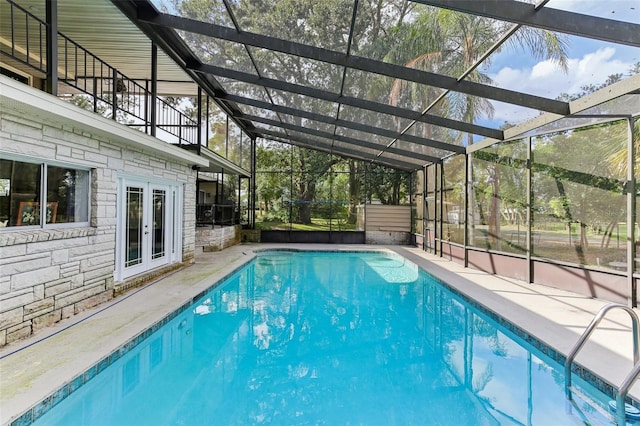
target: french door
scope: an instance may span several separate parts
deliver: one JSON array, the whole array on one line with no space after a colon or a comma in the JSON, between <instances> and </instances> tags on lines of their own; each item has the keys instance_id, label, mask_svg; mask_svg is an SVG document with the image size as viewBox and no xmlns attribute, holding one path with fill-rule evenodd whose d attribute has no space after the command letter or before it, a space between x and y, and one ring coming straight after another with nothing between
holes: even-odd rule
<instances>
[{"instance_id":1,"label":"french door","mask_svg":"<svg viewBox=\"0 0 640 426\"><path fill-rule=\"evenodd\" d=\"M119 185L118 208L117 255L116 280L120 281L127 278L181 259L181 252L180 239L182 221L177 207L183 203L178 203L181 192L178 186L156 182L144 181L131 178L122 178Z\"/></svg>"}]
</instances>

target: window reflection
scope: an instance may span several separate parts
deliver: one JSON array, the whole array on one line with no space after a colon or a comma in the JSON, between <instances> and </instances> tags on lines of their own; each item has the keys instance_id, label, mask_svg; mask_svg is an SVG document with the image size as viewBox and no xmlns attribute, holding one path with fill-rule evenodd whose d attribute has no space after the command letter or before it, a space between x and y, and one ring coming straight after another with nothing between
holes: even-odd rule
<instances>
[{"instance_id":1,"label":"window reflection","mask_svg":"<svg viewBox=\"0 0 640 426\"><path fill-rule=\"evenodd\" d=\"M20 226L32 226L41 224L41 212L40 205L42 197L41 190L41 172L42 166L38 164L7 160L2 159L0 162L0 178L2 178L4 183L0 196L0 223L3 227Z\"/></svg>"},{"instance_id":2,"label":"window reflection","mask_svg":"<svg viewBox=\"0 0 640 426\"><path fill-rule=\"evenodd\" d=\"M47 223L60 223L83 222L88 221L88 199L87 195L89 191L89 173L85 171L52 166L47 166L47 203L55 203L56 208L53 216L48 211Z\"/></svg>"},{"instance_id":3,"label":"window reflection","mask_svg":"<svg viewBox=\"0 0 640 426\"><path fill-rule=\"evenodd\" d=\"M43 164L1 159L0 164L0 227L27 226L37 226L67 223L88 222L89 218L89 171ZM43 173L45 177L45 188L41 185Z\"/></svg>"}]
</instances>

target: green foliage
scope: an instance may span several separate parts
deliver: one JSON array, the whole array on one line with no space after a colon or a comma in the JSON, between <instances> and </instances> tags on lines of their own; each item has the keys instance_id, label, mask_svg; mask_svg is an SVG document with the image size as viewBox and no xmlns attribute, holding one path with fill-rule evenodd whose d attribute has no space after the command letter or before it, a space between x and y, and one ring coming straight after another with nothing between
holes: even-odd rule
<instances>
[{"instance_id":1,"label":"green foliage","mask_svg":"<svg viewBox=\"0 0 640 426\"><path fill-rule=\"evenodd\" d=\"M383 204L399 205L400 204L408 204L409 186L409 174L405 172L391 169L375 164L368 167L368 181L367 200L377 199Z\"/></svg>"}]
</instances>

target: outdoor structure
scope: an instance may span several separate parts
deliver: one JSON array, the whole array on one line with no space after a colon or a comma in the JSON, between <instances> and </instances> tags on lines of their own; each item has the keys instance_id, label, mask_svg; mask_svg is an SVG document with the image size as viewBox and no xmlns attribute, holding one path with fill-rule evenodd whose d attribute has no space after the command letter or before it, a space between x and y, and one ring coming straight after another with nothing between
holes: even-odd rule
<instances>
[{"instance_id":1,"label":"outdoor structure","mask_svg":"<svg viewBox=\"0 0 640 426\"><path fill-rule=\"evenodd\" d=\"M165 0L0 0L0 303L0 345L113 297L115 293L191 261L199 246L220 247L239 241L241 228L252 229L274 217L287 226L263 232L262 240L358 243L377 240L372 232L400 232L403 237L379 242L409 242L472 268L637 305L638 231L636 210L640 103L640 65L604 73L606 79L587 88L567 86L554 95L545 89L569 67L566 44L588 42L603 55L623 49L638 61L640 26L634 6L622 1L616 15L563 10L561 1L429 0L299 2L306 9L292 10L287 1L260 8L260 2ZM404 224L393 221L376 229L356 225L357 205L372 206L374 198L397 207ZM540 68L557 67L531 87L521 87L521 79L503 74L521 72L519 60L502 54L514 45L521 55L538 56ZM309 224L320 216L327 225L323 231L296 231L294 223ZM488 112L509 107L513 118L497 123ZM507 61L502 74L487 76L489 63Z\"/></svg>"},{"instance_id":2,"label":"outdoor structure","mask_svg":"<svg viewBox=\"0 0 640 426\"><path fill-rule=\"evenodd\" d=\"M358 218L359 226L366 230L366 244L400 244L405 245L411 242L411 206L384 205L380 204L358 205Z\"/></svg>"}]
</instances>

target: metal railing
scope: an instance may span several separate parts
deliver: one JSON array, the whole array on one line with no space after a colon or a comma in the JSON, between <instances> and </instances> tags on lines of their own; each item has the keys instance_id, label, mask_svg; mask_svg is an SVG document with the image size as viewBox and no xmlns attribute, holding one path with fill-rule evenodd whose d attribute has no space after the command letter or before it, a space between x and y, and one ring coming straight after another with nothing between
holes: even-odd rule
<instances>
[{"instance_id":1,"label":"metal railing","mask_svg":"<svg viewBox=\"0 0 640 426\"><path fill-rule=\"evenodd\" d=\"M571 383L572 383L571 372L571 367L576 356L582 348L600 322L609 311L615 309L621 309L628 313L632 320L633 344L633 367L631 371L620 386L616 398L616 421L619 426L626 425L626 411L625 402L628 391L637 378L640 373L640 352L639 343L640 337L638 334L640 321L635 311L631 308L622 304L612 303L602 307L587 327L574 346L567 357L565 363L565 393L568 400L572 400Z\"/></svg>"},{"instance_id":2,"label":"metal railing","mask_svg":"<svg viewBox=\"0 0 640 426\"><path fill-rule=\"evenodd\" d=\"M214 226L216 225L227 226L236 224L238 219L237 210L237 206L234 204L198 204L196 207L196 225L210 225Z\"/></svg>"},{"instance_id":3,"label":"metal railing","mask_svg":"<svg viewBox=\"0 0 640 426\"><path fill-rule=\"evenodd\" d=\"M4 0L9 8L9 13L10 25L0 27L0 50L4 55L9 56L20 62L33 68L36 70L46 72L46 24L27 10L9 0Z\"/></svg>"},{"instance_id":4,"label":"metal railing","mask_svg":"<svg viewBox=\"0 0 640 426\"><path fill-rule=\"evenodd\" d=\"M62 33L58 32L58 83L68 86L67 94L60 97L81 107L110 118L151 135L151 109L152 95L147 80L138 81L127 77L115 68ZM46 57L46 31L48 24L11 0L0 0L8 6L11 25L0 33L0 50L2 54L32 68L39 73L46 74L47 70ZM155 106L156 112L156 136L168 142L179 144L198 144L198 123L166 100L156 96Z\"/></svg>"}]
</instances>

